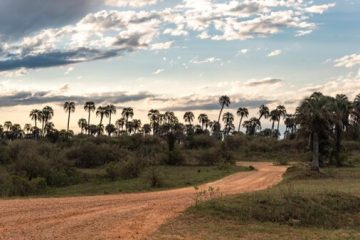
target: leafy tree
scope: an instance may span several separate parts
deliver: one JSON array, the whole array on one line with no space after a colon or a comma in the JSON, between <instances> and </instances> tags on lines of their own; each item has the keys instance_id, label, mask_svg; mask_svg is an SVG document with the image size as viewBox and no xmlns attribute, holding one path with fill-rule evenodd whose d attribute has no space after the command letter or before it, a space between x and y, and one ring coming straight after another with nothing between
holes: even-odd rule
<instances>
[{"instance_id":1,"label":"leafy tree","mask_svg":"<svg viewBox=\"0 0 360 240\"><path fill-rule=\"evenodd\" d=\"M261 123L259 119L254 117L249 120L244 122L243 125L244 128L246 128L246 134L253 136L256 134L257 130L261 130Z\"/></svg>"},{"instance_id":2,"label":"leafy tree","mask_svg":"<svg viewBox=\"0 0 360 240\"><path fill-rule=\"evenodd\" d=\"M78 120L78 125L81 130L81 134L83 134L85 130L86 128L87 130L88 125L86 119L82 118Z\"/></svg>"},{"instance_id":3,"label":"leafy tree","mask_svg":"<svg viewBox=\"0 0 360 240\"><path fill-rule=\"evenodd\" d=\"M193 121L194 121L195 117L193 113L191 112L186 112L183 117L183 118L185 122L189 123L190 127L191 126Z\"/></svg>"},{"instance_id":4,"label":"leafy tree","mask_svg":"<svg viewBox=\"0 0 360 240\"><path fill-rule=\"evenodd\" d=\"M116 114L116 107L113 105L111 104L106 107L107 109L108 114L109 118L109 124L111 124L111 120L112 114Z\"/></svg>"},{"instance_id":5,"label":"leafy tree","mask_svg":"<svg viewBox=\"0 0 360 240\"><path fill-rule=\"evenodd\" d=\"M203 113L199 115L198 120L201 125L201 127L203 130L207 128L204 127L206 127L210 120L209 119L207 114Z\"/></svg>"},{"instance_id":6,"label":"leafy tree","mask_svg":"<svg viewBox=\"0 0 360 240\"><path fill-rule=\"evenodd\" d=\"M122 116L125 120L126 131L128 132L128 128L127 130L129 119L130 119L134 116L134 112L132 107L131 109L130 107L128 108L124 108L122 112Z\"/></svg>"}]
</instances>

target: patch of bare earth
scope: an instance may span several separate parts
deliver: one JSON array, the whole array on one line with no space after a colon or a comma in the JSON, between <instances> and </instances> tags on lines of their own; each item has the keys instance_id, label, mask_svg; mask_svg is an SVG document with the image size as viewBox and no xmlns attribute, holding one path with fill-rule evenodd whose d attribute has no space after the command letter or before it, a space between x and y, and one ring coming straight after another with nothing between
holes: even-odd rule
<instances>
[{"instance_id":1,"label":"patch of bare earth","mask_svg":"<svg viewBox=\"0 0 360 240\"><path fill-rule=\"evenodd\" d=\"M183 188L174 190L146 193L125 194L83 197L51 198L42 198L10 200L0 200L0 239L12 239L16 240L29 239L84 239L88 240L95 239L146 239L164 223L176 217L194 202L195 192L193 188ZM260 190L268 188L280 182L287 167L274 166L270 163L242 163L242 165L253 165L258 171L240 172L217 181L200 187L202 189L206 189L210 186L218 188L223 195L227 195Z\"/></svg>"}]
</instances>

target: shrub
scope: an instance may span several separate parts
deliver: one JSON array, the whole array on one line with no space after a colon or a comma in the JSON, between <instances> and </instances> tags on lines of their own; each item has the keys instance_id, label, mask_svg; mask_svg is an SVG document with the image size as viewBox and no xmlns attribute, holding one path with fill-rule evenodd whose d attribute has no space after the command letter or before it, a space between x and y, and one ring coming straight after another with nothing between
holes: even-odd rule
<instances>
[{"instance_id":1,"label":"shrub","mask_svg":"<svg viewBox=\"0 0 360 240\"><path fill-rule=\"evenodd\" d=\"M108 164L105 170L106 172L105 176L111 180L114 181L121 178L122 179L131 179L139 177L140 174L144 166L144 165L141 161L133 159L128 159L128 160L121 162L115 162Z\"/></svg>"},{"instance_id":2,"label":"shrub","mask_svg":"<svg viewBox=\"0 0 360 240\"><path fill-rule=\"evenodd\" d=\"M159 171L155 168L150 168L148 172L147 173L146 178L151 188L152 187L162 187L164 183L163 177Z\"/></svg>"},{"instance_id":3,"label":"shrub","mask_svg":"<svg viewBox=\"0 0 360 240\"><path fill-rule=\"evenodd\" d=\"M185 142L185 148L190 149L207 149L213 147L217 144L217 142L215 138L207 135L195 135L197 136L188 137Z\"/></svg>"},{"instance_id":4,"label":"shrub","mask_svg":"<svg viewBox=\"0 0 360 240\"><path fill-rule=\"evenodd\" d=\"M176 149L176 150L168 152L168 157L165 162L166 163L170 165L179 165L183 164L185 160L184 156L181 151L180 151Z\"/></svg>"}]
</instances>

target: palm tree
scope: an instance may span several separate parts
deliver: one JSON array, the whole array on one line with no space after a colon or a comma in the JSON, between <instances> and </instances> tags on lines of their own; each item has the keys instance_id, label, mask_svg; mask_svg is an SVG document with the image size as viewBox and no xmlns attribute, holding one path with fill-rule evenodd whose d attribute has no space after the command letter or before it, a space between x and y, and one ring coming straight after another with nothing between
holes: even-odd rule
<instances>
[{"instance_id":1,"label":"palm tree","mask_svg":"<svg viewBox=\"0 0 360 240\"><path fill-rule=\"evenodd\" d=\"M113 105L111 104L107 106L107 108L109 119L109 124L111 124L111 118L112 114L116 114L116 107Z\"/></svg>"},{"instance_id":2,"label":"palm tree","mask_svg":"<svg viewBox=\"0 0 360 240\"><path fill-rule=\"evenodd\" d=\"M136 132L140 130L141 126L142 125L141 120L135 119L133 121L134 132L136 135Z\"/></svg>"},{"instance_id":3,"label":"palm tree","mask_svg":"<svg viewBox=\"0 0 360 240\"><path fill-rule=\"evenodd\" d=\"M27 134L30 132L32 127L31 124L25 124L24 127L24 132Z\"/></svg>"},{"instance_id":4,"label":"palm tree","mask_svg":"<svg viewBox=\"0 0 360 240\"><path fill-rule=\"evenodd\" d=\"M193 121L195 117L193 113L191 112L187 112L185 113L183 118L185 122L188 122L191 127Z\"/></svg>"},{"instance_id":5,"label":"palm tree","mask_svg":"<svg viewBox=\"0 0 360 240\"><path fill-rule=\"evenodd\" d=\"M226 135L230 135L228 134L235 128L233 123L234 119L234 115L232 113L228 112L223 115L223 121L225 124L225 131L224 131Z\"/></svg>"},{"instance_id":6,"label":"palm tree","mask_svg":"<svg viewBox=\"0 0 360 240\"><path fill-rule=\"evenodd\" d=\"M164 118L165 116L165 121L170 124L175 124L173 123L177 122L177 118L174 113L175 112L171 112L167 111L166 113L165 111Z\"/></svg>"},{"instance_id":7,"label":"palm tree","mask_svg":"<svg viewBox=\"0 0 360 240\"><path fill-rule=\"evenodd\" d=\"M244 122L242 126L246 128L246 132L247 134L252 136L256 134L257 130L260 130L261 128L261 123L259 119L254 117L249 120Z\"/></svg>"},{"instance_id":8,"label":"palm tree","mask_svg":"<svg viewBox=\"0 0 360 240\"><path fill-rule=\"evenodd\" d=\"M131 119L134 115L134 113L133 108L129 107L130 108L124 108L121 115L125 118L125 123L126 131L128 131L128 124L127 124L129 120L130 117Z\"/></svg>"},{"instance_id":9,"label":"palm tree","mask_svg":"<svg viewBox=\"0 0 360 240\"><path fill-rule=\"evenodd\" d=\"M153 135L155 135L156 131L156 129L159 119L160 112L159 111L155 109L151 109L148 113L148 118L149 116L150 123L153 129Z\"/></svg>"},{"instance_id":10,"label":"palm tree","mask_svg":"<svg viewBox=\"0 0 360 240\"><path fill-rule=\"evenodd\" d=\"M123 118L119 118L121 119L118 119L115 123L117 129L122 131L124 127L126 122L124 121L127 121Z\"/></svg>"},{"instance_id":11,"label":"palm tree","mask_svg":"<svg viewBox=\"0 0 360 240\"><path fill-rule=\"evenodd\" d=\"M272 121L272 126L271 131L272 135L274 132L275 122L279 122L280 120L280 112L276 109L274 110L272 110L269 115L270 121Z\"/></svg>"},{"instance_id":12,"label":"palm tree","mask_svg":"<svg viewBox=\"0 0 360 240\"><path fill-rule=\"evenodd\" d=\"M259 116L260 114L259 119L260 120L261 120L263 116L266 120L268 118L270 113L269 112L269 108L267 106L263 105L262 104L259 108Z\"/></svg>"},{"instance_id":13,"label":"palm tree","mask_svg":"<svg viewBox=\"0 0 360 240\"><path fill-rule=\"evenodd\" d=\"M96 108L95 103L91 101L89 101L84 104L84 109L87 113L88 111L88 120L87 122L90 127L90 120L91 112L94 112ZM88 126L88 134L90 134L90 129Z\"/></svg>"},{"instance_id":14,"label":"palm tree","mask_svg":"<svg viewBox=\"0 0 360 240\"><path fill-rule=\"evenodd\" d=\"M42 124L42 130L44 136L44 126L49 122L47 121L51 120L54 115L54 110L49 106L47 106L43 108L41 116Z\"/></svg>"},{"instance_id":15,"label":"palm tree","mask_svg":"<svg viewBox=\"0 0 360 240\"><path fill-rule=\"evenodd\" d=\"M222 113L223 110L225 106L228 107L229 107L229 106L231 103L230 98L228 96L224 95L225 96L221 96L219 99L219 103L221 106L221 108L218 119L218 123L220 124L220 120Z\"/></svg>"},{"instance_id":16,"label":"palm tree","mask_svg":"<svg viewBox=\"0 0 360 240\"><path fill-rule=\"evenodd\" d=\"M106 116L108 114L107 109L106 107L100 106L97 108L96 115L96 116L100 116L100 120L98 131L99 136L101 132L101 128L100 126L102 126L102 132L103 130L103 124L102 124L104 116Z\"/></svg>"},{"instance_id":17,"label":"palm tree","mask_svg":"<svg viewBox=\"0 0 360 240\"><path fill-rule=\"evenodd\" d=\"M64 109L68 114L67 130L69 133L70 118L71 112L75 112L75 103L73 102L65 102L63 107Z\"/></svg>"},{"instance_id":18,"label":"palm tree","mask_svg":"<svg viewBox=\"0 0 360 240\"><path fill-rule=\"evenodd\" d=\"M277 130L278 133L279 131L279 127L281 118L285 119L287 113L286 108L282 105L278 105L280 106L277 106L276 110L278 113L279 117L277 121L278 121Z\"/></svg>"},{"instance_id":19,"label":"palm tree","mask_svg":"<svg viewBox=\"0 0 360 240\"><path fill-rule=\"evenodd\" d=\"M51 122L47 122L45 126L44 127L44 131L46 134L47 136L50 132L54 131L55 127L55 125Z\"/></svg>"},{"instance_id":20,"label":"palm tree","mask_svg":"<svg viewBox=\"0 0 360 240\"><path fill-rule=\"evenodd\" d=\"M83 134L84 131L88 126L86 119L82 118L80 120L79 118L78 125L81 130L81 134Z\"/></svg>"},{"instance_id":21,"label":"palm tree","mask_svg":"<svg viewBox=\"0 0 360 240\"><path fill-rule=\"evenodd\" d=\"M358 139L360 139L360 94L358 94L355 98L353 104L353 110L352 114L358 127L357 126L358 132Z\"/></svg>"},{"instance_id":22,"label":"palm tree","mask_svg":"<svg viewBox=\"0 0 360 240\"><path fill-rule=\"evenodd\" d=\"M352 109L352 106L346 95L338 94L333 100L333 105L332 103L331 110L333 111L334 117L333 117L335 128L335 153L336 163L339 167L342 163L341 162L340 155L341 147L342 135L345 128L348 127L349 123L349 116Z\"/></svg>"},{"instance_id":23,"label":"palm tree","mask_svg":"<svg viewBox=\"0 0 360 240\"><path fill-rule=\"evenodd\" d=\"M5 131L10 131L12 126L12 122L10 121L6 121L4 124Z\"/></svg>"},{"instance_id":24,"label":"palm tree","mask_svg":"<svg viewBox=\"0 0 360 240\"><path fill-rule=\"evenodd\" d=\"M29 117L30 115L31 120L34 120L35 124L35 127L37 127L37 121L39 120L39 116L41 116L41 111L37 109L35 109L31 111Z\"/></svg>"},{"instance_id":25,"label":"palm tree","mask_svg":"<svg viewBox=\"0 0 360 240\"><path fill-rule=\"evenodd\" d=\"M199 115L198 120L201 125L201 128L204 129L204 127L209 121L208 115L203 113Z\"/></svg>"},{"instance_id":26,"label":"palm tree","mask_svg":"<svg viewBox=\"0 0 360 240\"><path fill-rule=\"evenodd\" d=\"M112 124L108 124L105 129L108 134L108 136L112 136L110 135L116 131L116 130L115 126Z\"/></svg>"},{"instance_id":27,"label":"palm tree","mask_svg":"<svg viewBox=\"0 0 360 240\"><path fill-rule=\"evenodd\" d=\"M240 107L239 109L238 107L237 114L239 117L240 115L240 120L238 128L238 132L240 132L242 121L245 116L247 118L249 114L249 112L247 108Z\"/></svg>"},{"instance_id":28,"label":"palm tree","mask_svg":"<svg viewBox=\"0 0 360 240\"><path fill-rule=\"evenodd\" d=\"M145 135L147 135L151 133L151 125L149 124L144 124L142 128Z\"/></svg>"},{"instance_id":29,"label":"palm tree","mask_svg":"<svg viewBox=\"0 0 360 240\"><path fill-rule=\"evenodd\" d=\"M300 124L301 130L310 135L312 144L313 159L312 160L312 169L318 171L319 171L320 167L319 152L320 138L320 134L324 132L328 132L331 127L331 123L332 113L329 107L329 98L323 95L322 93L316 92L309 97L302 101L302 102L296 111L296 121Z\"/></svg>"}]
</instances>

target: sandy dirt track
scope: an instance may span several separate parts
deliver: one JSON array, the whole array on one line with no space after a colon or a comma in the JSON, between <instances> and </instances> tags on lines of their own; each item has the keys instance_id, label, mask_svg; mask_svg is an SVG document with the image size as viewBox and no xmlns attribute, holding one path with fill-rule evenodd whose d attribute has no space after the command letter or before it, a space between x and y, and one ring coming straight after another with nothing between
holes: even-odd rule
<instances>
[{"instance_id":1,"label":"sandy dirt track","mask_svg":"<svg viewBox=\"0 0 360 240\"><path fill-rule=\"evenodd\" d=\"M49 198L42 198L11 200L0 200L0 239L12 239L16 240L29 239L39 240L46 239L84 239L88 240L97 239L151 239L151 234L157 230L162 224L181 213L194 202L195 192L194 188L183 188L174 190L146 193L125 194L83 197ZM272 166L272 163L242 163L242 165L253 165L259 171L240 172L209 184L204 185L200 188L208 188L209 185L220 188L220 192L225 195L261 190L272 186L280 182L287 167Z\"/></svg>"}]
</instances>

